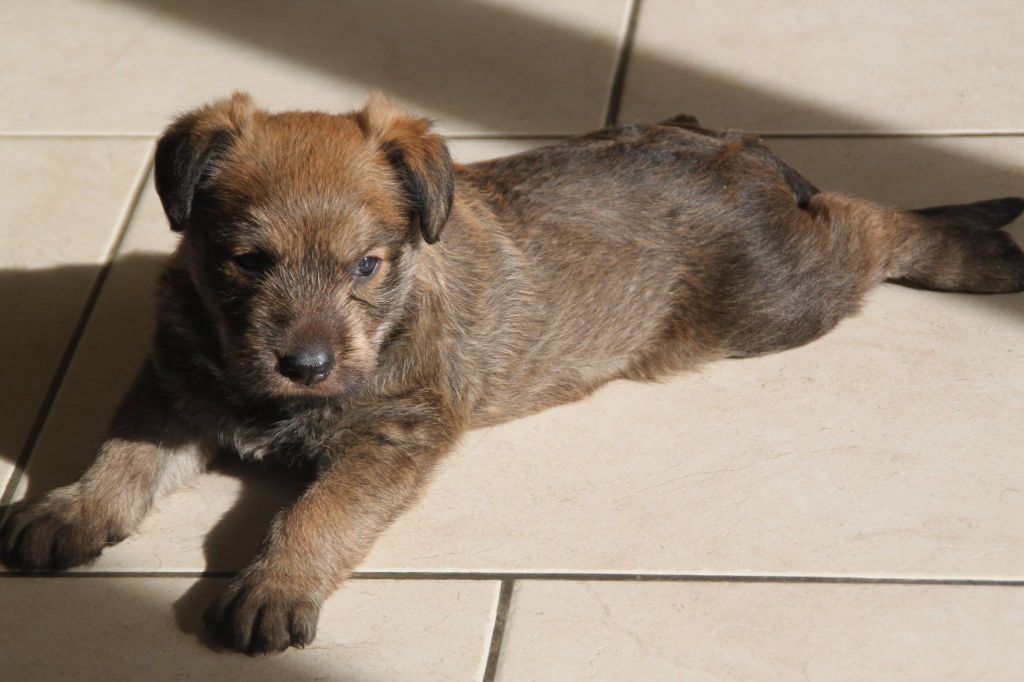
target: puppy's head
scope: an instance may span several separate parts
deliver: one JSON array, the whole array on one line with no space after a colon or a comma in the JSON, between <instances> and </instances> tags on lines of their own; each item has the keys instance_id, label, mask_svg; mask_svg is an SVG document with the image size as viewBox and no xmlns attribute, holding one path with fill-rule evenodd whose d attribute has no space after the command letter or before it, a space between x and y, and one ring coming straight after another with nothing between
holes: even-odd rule
<instances>
[{"instance_id":1,"label":"puppy's head","mask_svg":"<svg viewBox=\"0 0 1024 682\"><path fill-rule=\"evenodd\" d=\"M371 378L381 345L398 325L415 278L421 245L437 242L449 214L453 195L453 172L444 139L430 132L428 120L406 116L381 96L374 96L363 110L347 115L291 112L273 115L255 107L247 95L236 95L181 116L165 132L157 145L155 171L157 190L173 230L184 233L180 253L207 312L215 322L226 378L241 392L266 398L340 395L352 392Z\"/></svg>"}]
</instances>

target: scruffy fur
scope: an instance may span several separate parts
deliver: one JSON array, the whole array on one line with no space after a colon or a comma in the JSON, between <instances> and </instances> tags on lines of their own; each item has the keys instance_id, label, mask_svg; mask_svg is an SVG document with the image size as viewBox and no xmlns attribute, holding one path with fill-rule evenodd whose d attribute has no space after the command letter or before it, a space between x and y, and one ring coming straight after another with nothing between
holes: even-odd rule
<instances>
[{"instance_id":1,"label":"scruffy fur","mask_svg":"<svg viewBox=\"0 0 1024 682\"><path fill-rule=\"evenodd\" d=\"M437 462L467 429L500 422L580 398L614 378L649 380L720 358L763 354L806 344L855 311L866 290L887 279L948 291L1009 292L1024 290L1024 254L1001 227L1020 215L1024 202L1014 198L912 211L890 210L850 197L819 191L752 136L704 129L690 118L608 129L512 157L453 167L444 140L378 95L355 114L268 113L238 94L182 116L161 136L156 157L156 185L172 228L183 236L159 283L158 326L152 353L126 398L93 465L79 482L13 506L0 535L3 562L24 569L58 569L86 562L134 530L159 496L193 477L220 451L315 461L319 474L299 500L276 516L260 553L210 608L207 619L232 646L250 653L275 651L312 642L321 604L361 561L380 532L414 500ZM304 382L284 376L284 358L312 345L329 353L334 363L323 380ZM358 274L366 256L380 259L371 275Z\"/></svg>"}]
</instances>

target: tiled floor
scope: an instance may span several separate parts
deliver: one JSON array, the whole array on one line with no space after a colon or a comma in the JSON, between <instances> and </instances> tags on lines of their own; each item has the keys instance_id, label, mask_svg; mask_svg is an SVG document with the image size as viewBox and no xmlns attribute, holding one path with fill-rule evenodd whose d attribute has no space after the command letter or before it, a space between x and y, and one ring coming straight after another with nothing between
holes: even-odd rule
<instances>
[{"instance_id":1,"label":"tiled floor","mask_svg":"<svg viewBox=\"0 0 1024 682\"><path fill-rule=\"evenodd\" d=\"M660 385L615 384L582 402L467 436L419 506L394 524L354 580L328 602L314 647L266 660L216 653L203 645L197 617L224 580L250 558L270 517L301 485L294 476L230 462L160 504L139 533L70 577L0 577L0 680L104 679L635 680L1024 680L1024 295L973 298L885 286L873 293L863 312L817 343L768 358L722 363ZM601 124L610 113L622 122L692 112L709 125L770 132L772 146L819 184L903 206L1024 194L1024 45L1016 37L1024 11L1015 0L795 3L782 1L571 0L314 2L106 0L7 0L0 10L0 392L0 490L11 500L69 481L87 464L115 403L146 349L154 273L174 243L149 179L153 138L174 112L241 88L271 107L355 108L377 86L436 118L462 161L507 153Z\"/></svg>"}]
</instances>

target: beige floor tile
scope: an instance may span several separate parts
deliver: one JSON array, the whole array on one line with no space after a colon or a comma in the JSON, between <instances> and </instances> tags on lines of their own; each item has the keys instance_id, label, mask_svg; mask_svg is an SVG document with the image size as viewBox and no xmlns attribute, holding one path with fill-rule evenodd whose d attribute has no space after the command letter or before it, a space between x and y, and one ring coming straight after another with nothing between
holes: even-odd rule
<instances>
[{"instance_id":1,"label":"beige floor tile","mask_svg":"<svg viewBox=\"0 0 1024 682\"><path fill-rule=\"evenodd\" d=\"M939 294L887 286L875 293L861 315L809 347L761 359L721 363L661 385L614 384L587 401L469 435L441 472L423 501L388 533L364 565L366 570L467 570L827 574L1018 578L1024 575L1024 483L1019 462L1024 423L1011 417L1024 407L1024 296L978 297ZM94 569L148 570L225 569L243 566L257 546L271 515L301 486L297 476L284 483L249 466L232 465L165 499L136 536L105 553ZM1012 139L970 139L941 144L938 158L917 152L919 141L786 141L786 157L805 159L815 180L891 201L914 204L1010 193L1021 185L1013 160L1021 156L1023 141ZM109 366L112 358L140 356L150 299L145 286L122 274L120 262L114 269L26 477L35 492L65 481L88 459L128 374ZM127 254L168 238L156 201L147 193L125 244ZM456 155L465 159L512 151L513 144L459 143ZM981 158L995 170L958 175L954 163ZM109 334L126 320L135 325L127 340Z\"/></svg>"},{"instance_id":2,"label":"beige floor tile","mask_svg":"<svg viewBox=\"0 0 1024 682\"><path fill-rule=\"evenodd\" d=\"M0 416L0 486L2 490L20 452L96 276L111 247L134 186L146 160L150 143L143 140L90 140L0 139L0 298Z\"/></svg>"},{"instance_id":3,"label":"beige floor tile","mask_svg":"<svg viewBox=\"0 0 1024 682\"><path fill-rule=\"evenodd\" d=\"M559 143L558 139L528 138L515 138L513 139L455 139L449 140L450 153L456 162L465 163L470 163L492 159L515 154L535 148Z\"/></svg>"},{"instance_id":4,"label":"beige floor tile","mask_svg":"<svg viewBox=\"0 0 1024 682\"><path fill-rule=\"evenodd\" d=\"M523 582L515 585L496 677L497 681L591 679L611 680L770 681L910 680L960 682L964 680L1009 681L1024 678L1024 590L1013 587L707 583Z\"/></svg>"},{"instance_id":5,"label":"beige floor tile","mask_svg":"<svg viewBox=\"0 0 1024 682\"><path fill-rule=\"evenodd\" d=\"M479 679L490 637L497 591L496 583L483 581L353 581L325 603L315 642L309 647L266 658L210 650L200 640L200 614L227 581L172 578L117 578L33 579L9 578L0 581L5 627L0 642L0 678L7 680L184 680L464 680Z\"/></svg>"},{"instance_id":6,"label":"beige floor tile","mask_svg":"<svg viewBox=\"0 0 1024 682\"><path fill-rule=\"evenodd\" d=\"M761 359L723 363L660 386L617 383L588 401L470 435L426 497L378 546L365 567L480 570L599 571L1020 577L1024 574L1024 502L1020 456L1024 425L1011 416L1024 405L1024 351L1020 344L1023 310L1021 297L998 304L892 287L875 294L862 315L810 347Z\"/></svg>"},{"instance_id":7,"label":"beige floor tile","mask_svg":"<svg viewBox=\"0 0 1024 682\"><path fill-rule=\"evenodd\" d=\"M598 126L602 120L626 14L626 0L593 0L583 5L571 0L494 0L464 3L441 0L396 0L337 3L330 0L305 1L300 7L269 1L212 3L201 0L167 3L156 0L9 0L0 7L0 25L20 27L4 37L0 60L9 67L0 72L0 90L6 94L0 109L0 131L157 132L175 112L238 89L251 91L259 101L276 108L350 109L361 104L372 89L382 89L439 119L445 130L470 131L558 132Z\"/></svg>"},{"instance_id":8,"label":"beige floor tile","mask_svg":"<svg viewBox=\"0 0 1024 682\"><path fill-rule=\"evenodd\" d=\"M698 115L708 125L765 131L958 130L1022 130L1020 112L1024 106L1024 92L1017 86L1024 49L1015 37L1022 9L1016 0L986 0L975 2L884 1L802 3L783 0L728 0L716 3L680 2L676 0L643 0L625 90L621 120L658 119L682 112Z\"/></svg>"}]
</instances>

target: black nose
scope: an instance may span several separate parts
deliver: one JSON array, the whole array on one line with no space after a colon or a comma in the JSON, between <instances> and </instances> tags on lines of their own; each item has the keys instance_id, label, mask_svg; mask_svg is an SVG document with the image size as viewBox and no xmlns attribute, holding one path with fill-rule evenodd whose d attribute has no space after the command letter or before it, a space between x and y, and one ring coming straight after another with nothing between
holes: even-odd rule
<instances>
[{"instance_id":1,"label":"black nose","mask_svg":"<svg viewBox=\"0 0 1024 682\"><path fill-rule=\"evenodd\" d=\"M331 349L323 344L315 344L299 349L296 353L281 356L279 360L279 371L285 376L295 382L310 386L317 384L325 380L333 368L335 363L334 355Z\"/></svg>"}]
</instances>

